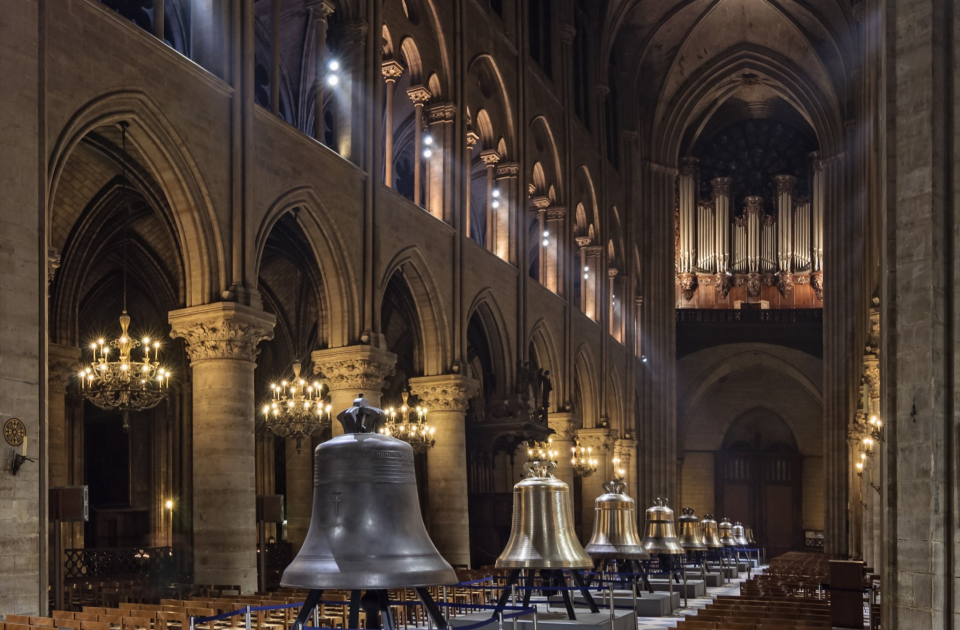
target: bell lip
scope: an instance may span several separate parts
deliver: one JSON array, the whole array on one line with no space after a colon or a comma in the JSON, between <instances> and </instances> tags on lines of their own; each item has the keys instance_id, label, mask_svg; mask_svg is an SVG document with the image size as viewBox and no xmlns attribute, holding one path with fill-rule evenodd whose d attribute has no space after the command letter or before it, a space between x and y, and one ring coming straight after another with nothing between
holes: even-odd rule
<instances>
[{"instance_id":1,"label":"bell lip","mask_svg":"<svg viewBox=\"0 0 960 630\"><path fill-rule=\"evenodd\" d=\"M460 582L453 567L425 571L409 572L406 576L401 572L396 572L396 579L384 580L382 574L378 575L361 572L342 573L338 574L308 570L297 571L288 578L287 573L294 567L292 563L284 572L279 585L284 588L335 590L388 589L453 585Z\"/></svg>"},{"instance_id":2,"label":"bell lip","mask_svg":"<svg viewBox=\"0 0 960 630\"><path fill-rule=\"evenodd\" d=\"M705 551L709 548L704 543L699 543L697 544L680 544L681 548L682 548L686 551Z\"/></svg>"},{"instance_id":3,"label":"bell lip","mask_svg":"<svg viewBox=\"0 0 960 630\"><path fill-rule=\"evenodd\" d=\"M596 544L592 545L588 544L585 548L586 553L595 560L608 559L639 560L648 560L651 556L642 545L622 545L618 546L603 544Z\"/></svg>"},{"instance_id":4,"label":"bell lip","mask_svg":"<svg viewBox=\"0 0 960 630\"><path fill-rule=\"evenodd\" d=\"M500 569L526 569L530 568L543 569L582 569L593 568L594 564L592 559L588 557L579 563L569 561L553 560L544 561L540 559L522 560L515 560L501 561L499 558L495 563L495 568Z\"/></svg>"}]
</instances>

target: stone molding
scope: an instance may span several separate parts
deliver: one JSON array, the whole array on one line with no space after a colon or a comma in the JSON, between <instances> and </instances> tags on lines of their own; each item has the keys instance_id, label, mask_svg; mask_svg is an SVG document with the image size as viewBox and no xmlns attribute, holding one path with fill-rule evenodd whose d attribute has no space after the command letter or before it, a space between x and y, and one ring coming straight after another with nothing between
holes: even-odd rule
<instances>
[{"instance_id":1,"label":"stone molding","mask_svg":"<svg viewBox=\"0 0 960 630\"><path fill-rule=\"evenodd\" d=\"M440 102L429 105L426 109L428 120L428 124L437 124L450 123L454 122L457 109L455 104L444 102Z\"/></svg>"},{"instance_id":2,"label":"stone molding","mask_svg":"<svg viewBox=\"0 0 960 630\"><path fill-rule=\"evenodd\" d=\"M685 157L680 160L679 176L692 176L697 174L699 160L694 157Z\"/></svg>"},{"instance_id":3,"label":"stone molding","mask_svg":"<svg viewBox=\"0 0 960 630\"><path fill-rule=\"evenodd\" d=\"M172 338L183 338L187 344L187 352L192 364L209 360L225 359L255 362L260 351L258 345L261 341L273 339L274 334L275 316L258 309L232 302L217 302L201 306L171 311L169 317Z\"/></svg>"},{"instance_id":4,"label":"stone molding","mask_svg":"<svg viewBox=\"0 0 960 630\"><path fill-rule=\"evenodd\" d=\"M545 210L550 206L552 202L548 197L544 196L537 196L532 199L534 206L540 210Z\"/></svg>"},{"instance_id":5,"label":"stone molding","mask_svg":"<svg viewBox=\"0 0 960 630\"><path fill-rule=\"evenodd\" d=\"M461 375L443 375L418 377L409 379L410 392L420 400L420 404L426 407L429 411L466 412L470 399L479 393L480 384L477 380Z\"/></svg>"},{"instance_id":6,"label":"stone molding","mask_svg":"<svg viewBox=\"0 0 960 630\"><path fill-rule=\"evenodd\" d=\"M620 459L621 466L629 475L629 470L634 450L636 446L636 441L631 439L624 438L620 438L613 441L613 456Z\"/></svg>"},{"instance_id":7,"label":"stone molding","mask_svg":"<svg viewBox=\"0 0 960 630\"><path fill-rule=\"evenodd\" d=\"M387 378L395 373L396 355L384 349L367 345L356 345L315 351L310 355L314 365L314 373L320 375L331 391L354 390L358 393L362 391L383 391Z\"/></svg>"},{"instance_id":8,"label":"stone molding","mask_svg":"<svg viewBox=\"0 0 960 630\"><path fill-rule=\"evenodd\" d=\"M518 162L505 162L497 164L495 172L495 178L497 179L514 178L519 176L520 166Z\"/></svg>"},{"instance_id":9,"label":"stone molding","mask_svg":"<svg viewBox=\"0 0 960 630\"><path fill-rule=\"evenodd\" d=\"M582 428L577 430L576 435L582 447L588 447L593 448L596 453L603 454L610 450L613 445L610 435L610 430L605 428L594 428L592 429Z\"/></svg>"},{"instance_id":10,"label":"stone molding","mask_svg":"<svg viewBox=\"0 0 960 630\"><path fill-rule=\"evenodd\" d=\"M603 246L588 246L581 248L585 250L585 255L589 257L600 257L603 252Z\"/></svg>"},{"instance_id":11,"label":"stone molding","mask_svg":"<svg viewBox=\"0 0 960 630\"><path fill-rule=\"evenodd\" d=\"M552 207L545 210L547 222L551 222L560 221L564 220L566 215L566 209L562 207Z\"/></svg>"},{"instance_id":12,"label":"stone molding","mask_svg":"<svg viewBox=\"0 0 960 630\"><path fill-rule=\"evenodd\" d=\"M468 131L466 135L466 146L469 152L471 152L479 140L479 135L472 131Z\"/></svg>"},{"instance_id":13,"label":"stone molding","mask_svg":"<svg viewBox=\"0 0 960 630\"><path fill-rule=\"evenodd\" d=\"M82 352L80 348L58 344L50 343L48 347L48 385L52 393L65 394L68 386L76 380L76 375L81 367Z\"/></svg>"},{"instance_id":14,"label":"stone molding","mask_svg":"<svg viewBox=\"0 0 960 630\"><path fill-rule=\"evenodd\" d=\"M551 413L548 417L548 426L555 432L556 440L571 442L574 438L580 424L580 420L574 413Z\"/></svg>"},{"instance_id":15,"label":"stone molding","mask_svg":"<svg viewBox=\"0 0 960 630\"><path fill-rule=\"evenodd\" d=\"M589 246L591 242L591 238L588 236L576 236L575 240L579 248L583 249Z\"/></svg>"},{"instance_id":16,"label":"stone molding","mask_svg":"<svg viewBox=\"0 0 960 630\"><path fill-rule=\"evenodd\" d=\"M333 0L311 0L306 7L308 13L313 17L322 21L326 19L335 12L335 5Z\"/></svg>"}]
</instances>

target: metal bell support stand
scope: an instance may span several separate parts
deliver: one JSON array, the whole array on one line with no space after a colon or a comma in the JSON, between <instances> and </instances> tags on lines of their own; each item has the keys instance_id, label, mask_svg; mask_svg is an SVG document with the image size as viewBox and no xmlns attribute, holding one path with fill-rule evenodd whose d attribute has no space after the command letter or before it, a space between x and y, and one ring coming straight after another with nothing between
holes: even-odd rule
<instances>
[{"instance_id":1,"label":"metal bell support stand","mask_svg":"<svg viewBox=\"0 0 960 630\"><path fill-rule=\"evenodd\" d=\"M541 569L540 574L542 579L551 581L552 585L540 587L545 592L560 588L569 620L576 620L573 598L564 583L563 569ZM521 569L512 569L497 602L492 618L500 618L512 592L514 586L518 585L521 575ZM583 597L591 613L599 613L599 610L587 587L579 570L575 569L567 569L573 582ZM526 581L522 604L525 608L529 606L532 589L532 581L528 574Z\"/></svg>"}]
</instances>

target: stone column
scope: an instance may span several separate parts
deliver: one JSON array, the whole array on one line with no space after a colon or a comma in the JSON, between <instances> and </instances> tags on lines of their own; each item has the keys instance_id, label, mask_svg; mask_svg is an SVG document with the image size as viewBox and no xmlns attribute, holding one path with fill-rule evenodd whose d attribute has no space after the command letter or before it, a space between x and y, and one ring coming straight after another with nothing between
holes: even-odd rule
<instances>
[{"instance_id":1,"label":"stone column","mask_svg":"<svg viewBox=\"0 0 960 630\"><path fill-rule=\"evenodd\" d=\"M337 129L336 139L338 153L356 165L360 165L363 155L363 136L369 131L364 128L364 117L362 113L370 96L364 89L365 70L363 65L366 39L368 35L368 24L361 20L350 20L337 24L330 34L335 43L341 69L340 95L334 123ZM380 28L378 24L376 34L379 43Z\"/></svg>"},{"instance_id":2,"label":"stone column","mask_svg":"<svg viewBox=\"0 0 960 630\"><path fill-rule=\"evenodd\" d=\"M593 531L595 516L595 501L597 497L604 493L602 485L611 479L608 463L608 455L610 448L610 430L605 428L595 428L589 429L581 428L577 432L581 447L592 448L592 456L598 460L597 472L582 480L582 511L583 517L582 528L583 536L588 539Z\"/></svg>"},{"instance_id":3,"label":"stone column","mask_svg":"<svg viewBox=\"0 0 960 630\"><path fill-rule=\"evenodd\" d=\"M395 60L389 60L382 63L382 73L385 81L386 117L384 132L384 149L385 153L384 174L384 182L388 187L393 188L394 137L394 97L396 81L402 76L403 66Z\"/></svg>"},{"instance_id":4,"label":"stone column","mask_svg":"<svg viewBox=\"0 0 960 630\"><path fill-rule=\"evenodd\" d=\"M427 454L428 525L432 540L445 559L454 566L470 566L470 552L468 510L468 498L465 414L469 401L479 390L479 384L476 380L459 375L410 378L410 390L428 410L428 421L436 430L436 444Z\"/></svg>"},{"instance_id":5,"label":"stone column","mask_svg":"<svg viewBox=\"0 0 960 630\"><path fill-rule=\"evenodd\" d=\"M590 246L582 248L584 259L584 265L583 267L585 271L583 283L586 287L584 293L584 312L591 320L598 321L600 314L600 310L598 300L601 284L597 282L598 277L602 278L599 274L603 252L602 246Z\"/></svg>"},{"instance_id":6,"label":"stone column","mask_svg":"<svg viewBox=\"0 0 960 630\"><path fill-rule=\"evenodd\" d=\"M372 406L379 406L386 379L395 373L396 355L380 348L367 345L357 345L314 351L311 356L315 373L321 376L325 385L329 388L331 401L332 429L333 437L342 434L343 430L336 418L337 414L352 406L354 400L361 392Z\"/></svg>"},{"instance_id":7,"label":"stone column","mask_svg":"<svg viewBox=\"0 0 960 630\"><path fill-rule=\"evenodd\" d=\"M273 337L274 316L257 309L231 302L220 302L170 312L171 338L184 338L191 363L193 390L193 518L195 581L201 584L238 584L244 592L255 592L257 585L255 500L256 495L254 371L259 342Z\"/></svg>"},{"instance_id":8,"label":"stone column","mask_svg":"<svg viewBox=\"0 0 960 630\"><path fill-rule=\"evenodd\" d=\"M546 287L549 274L549 269L552 262L549 258L549 253L548 249L543 243L543 234L546 229L546 209L550 206L551 202L549 198L545 196L539 196L532 199L533 205L537 208L538 228L539 268L539 282Z\"/></svg>"},{"instance_id":9,"label":"stone column","mask_svg":"<svg viewBox=\"0 0 960 630\"><path fill-rule=\"evenodd\" d=\"M548 417L549 427L555 431L553 437L553 449L558 452L557 461L557 467L554 472L554 476L567 484L570 488L572 493L574 477L571 461L572 457L572 450L577 429L581 422L580 418L571 412L551 412Z\"/></svg>"},{"instance_id":10,"label":"stone column","mask_svg":"<svg viewBox=\"0 0 960 630\"><path fill-rule=\"evenodd\" d=\"M287 539L292 545L294 554L299 552L308 531L312 513L313 493L313 451L311 440L304 440L299 453L296 448L296 440L292 438L285 438L286 466L286 497L285 514L287 521ZM340 424L334 418L333 423Z\"/></svg>"},{"instance_id":11,"label":"stone column","mask_svg":"<svg viewBox=\"0 0 960 630\"><path fill-rule=\"evenodd\" d=\"M423 134L423 107L430 100L431 94L426 87L420 85L411 87L406 91L413 104L415 109L414 132L414 203L422 206L423 158L422 138Z\"/></svg>"},{"instance_id":12,"label":"stone column","mask_svg":"<svg viewBox=\"0 0 960 630\"><path fill-rule=\"evenodd\" d=\"M314 81L315 105L314 137L317 141L322 143L324 139L324 77L326 73L326 64L325 60L328 18L336 10L332 0L313 0L308 3L307 9L313 19L315 36ZM279 86L278 77L274 77L274 82ZM278 4L278 0L274 0L274 4ZM276 93L279 97L279 87Z\"/></svg>"},{"instance_id":13,"label":"stone column","mask_svg":"<svg viewBox=\"0 0 960 630\"><path fill-rule=\"evenodd\" d=\"M71 431L70 420L67 405L67 388L75 380L82 354L80 348L51 343L48 346L48 425L47 430L48 486L52 488L71 485L70 460ZM62 523L61 528L61 538L63 549L70 548L75 542L74 523ZM58 559L54 544L53 531L51 527L49 562L50 576L54 575L54 566ZM63 562L62 554L58 561Z\"/></svg>"},{"instance_id":14,"label":"stone column","mask_svg":"<svg viewBox=\"0 0 960 630\"><path fill-rule=\"evenodd\" d=\"M616 319L615 315L614 302L616 293L615 288L616 280L619 270L614 267L609 267L607 271L608 295L608 333L619 341L623 337L615 330Z\"/></svg>"},{"instance_id":15,"label":"stone column","mask_svg":"<svg viewBox=\"0 0 960 630\"><path fill-rule=\"evenodd\" d=\"M501 157L496 150L488 149L481 152L480 157L485 164L486 184L486 249L492 253L497 252L496 243L496 232L497 226L496 213L492 207L494 182L494 170Z\"/></svg>"},{"instance_id":16,"label":"stone column","mask_svg":"<svg viewBox=\"0 0 960 630\"><path fill-rule=\"evenodd\" d=\"M515 209L517 208L518 180L520 168L518 163L514 162L506 163L502 162L497 165L496 171L497 189L500 193L499 202L499 208L494 209L498 216L497 243L497 255L504 260L516 264L518 243L512 236Z\"/></svg>"},{"instance_id":17,"label":"stone column","mask_svg":"<svg viewBox=\"0 0 960 630\"><path fill-rule=\"evenodd\" d=\"M613 440L613 458L619 458L620 461L619 468L623 469L625 474L625 480L628 485L628 494L634 497L634 493L630 491L637 486L636 447L636 441L628 437ZM638 505L638 519L642 514L646 507L641 509ZM611 468L611 476L617 472Z\"/></svg>"},{"instance_id":18,"label":"stone column","mask_svg":"<svg viewBox=\"0 0 960 630\"><path fill-rule=\"evenodd\" d=\"M465 236L470 239L473 225L471 205L472 201L471 187L472 177L472 153L480 137L474 131L468 131L466 135L465 144L465 148L463 180L466 188L465 203Z\"/></svg>"}]
</instances>

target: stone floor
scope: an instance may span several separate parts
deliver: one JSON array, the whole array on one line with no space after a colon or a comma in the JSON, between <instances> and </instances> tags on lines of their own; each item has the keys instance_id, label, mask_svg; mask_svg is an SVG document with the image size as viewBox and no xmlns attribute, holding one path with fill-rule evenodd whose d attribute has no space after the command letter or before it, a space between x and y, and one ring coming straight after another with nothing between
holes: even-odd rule
<instances>
[{"instance_id":1,"label":"stone floor","mask_svg":"<svg viewBox=\"0 0 960 630\"><path fill-rule=\"evenodd\" d=\"M731 581L727 586L707 588L707 597L692 598L688 600L688 607L677 611L674 617L662 617L658 618L646 617L638 617L638 630L658 630L668 628L675 628L678 622L688 615L694 615L717 597L723 595L740 595L740 584L747 579L747 573L741 573L739 578ZM754 570L753 574L763 571Z\"/></svg>"}]
</instances>

